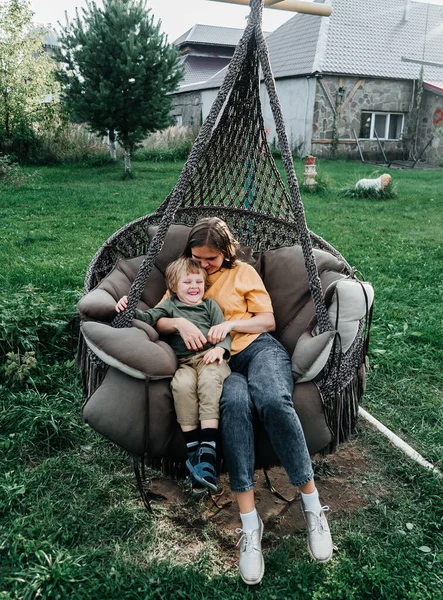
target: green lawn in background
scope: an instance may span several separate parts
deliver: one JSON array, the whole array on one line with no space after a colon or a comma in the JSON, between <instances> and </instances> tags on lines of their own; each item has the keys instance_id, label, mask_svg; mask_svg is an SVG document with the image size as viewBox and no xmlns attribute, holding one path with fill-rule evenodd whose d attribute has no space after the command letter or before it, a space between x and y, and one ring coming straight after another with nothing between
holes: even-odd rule
<instances>
[{"instance_id":1,"label":"green lawn in background","mask_svg":"<svg viewBox=\"0 0 443 600\"><path fill-rule=\"evenodd\" d=\"M336 490L339 516L331 516L331 526L338 549L332 562L325 566L309 563L303 533L279 539L265 531L266 577L258 590L247 589L238 579L232 559L236 552L232 541L217 537L216 523L203 519L201 506L182 506L180 514L159 504L160 518L153 520L139 503L125 454L97 436L78 420L83 399L73 361L76 344L68 324L82 290L86 267L101 244L121 226L154 210L172 189L180 173L181 163L135 163L136 180L120 181L120 166L39 168L33 180L19 189L0 187L0 354L1 358L0 467L0 599L50 598L89 599L249 598L352 599L443 599L443 488L441 480L405 458L377 434L360 422L358 443L370 459L373 469L346 483L366 490L366 505L353 512L340 511L340 489ZM442 170L390 170L398 195L394 200L380 201L345 198L338 193L341 187L351 188L359 178L379 175L385 170L353 162L318 160L318 172L327 189L320 195L303 195L308 227L333 245L374 284L376 299L370 351L370 371L363 406L441 469L443 452L443 266ZM297 173L302 180L303 163L296 162ZM26 353L37 365L22 363ZM321 466L327 480L327 462Z\"/></svg>"}]
</instances>

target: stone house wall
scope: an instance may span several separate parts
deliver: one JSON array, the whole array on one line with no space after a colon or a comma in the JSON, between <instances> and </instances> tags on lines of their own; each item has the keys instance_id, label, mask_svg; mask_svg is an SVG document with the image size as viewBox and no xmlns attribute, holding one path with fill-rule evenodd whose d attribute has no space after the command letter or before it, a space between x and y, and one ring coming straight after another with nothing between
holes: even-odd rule
<instances>
[{"instance_id":1,"label":"stone house wall","mask_svg":"<svg viewBox=\"0 0 443 600\"><path fill-rule=\"evenodd\" d=\"M443 96L426 90L423 94L418 121L418 133L417 137L416 150L418 155L428 143L432 136L434 136L431 143L424 152L423 157L428 161L437 165L441 165L443 161Z\"/></svg>"},{"instance_id":2,"label":"stone house wall","mask_svg":"<svg viewBox=\"0 0 443 600\"><path fill-rule=\"evenodd\" d=\"M367 111L371 112L404 113L404 135L407 134L409 115L413 100L414 87L412 81L361 78L329 75L318 78L314 108L312 147L312 153L317 156L329 156L333 155L354 158L360 157L355 139L357 135L366 160L383 159L376 140L364 139L359 138L362 112ZM389 159L405 159L408 150L402 140L382 140L382 144L386 155Z\"/></svg>"}]
</instances>

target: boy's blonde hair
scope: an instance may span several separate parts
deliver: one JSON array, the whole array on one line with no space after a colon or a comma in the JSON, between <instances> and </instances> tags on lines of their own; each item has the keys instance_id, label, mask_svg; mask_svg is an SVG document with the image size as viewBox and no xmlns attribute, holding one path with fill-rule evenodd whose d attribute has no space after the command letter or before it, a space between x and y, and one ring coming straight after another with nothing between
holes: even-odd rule
<instances>
[{"instance_id":1,"label":"boy's blonde hair","mask_svg":"<svg viewBox=\"0 0 443 600\"><path fill-rule=\"evenodd\" d=\"M187 275L190 274L202 274L204 280L205 290L208 288L209 284L207 273L198 262L191 258L185 257L182 256L168 265L165 275L167 290L172 294L176 294L177 290L178 282L183 272Z\"/></svg>"}]
</instances>

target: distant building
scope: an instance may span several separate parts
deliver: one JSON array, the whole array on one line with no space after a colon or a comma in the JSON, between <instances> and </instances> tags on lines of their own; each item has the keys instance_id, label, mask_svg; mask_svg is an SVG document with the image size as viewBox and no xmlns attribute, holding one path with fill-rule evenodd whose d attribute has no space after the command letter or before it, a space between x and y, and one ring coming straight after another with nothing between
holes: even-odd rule
<instances>
[{"instance_id":1,"label":"distant building","mask_svg":"<svg viewBox=\"0 0 443 600\"><path fill-rule=\"evenodd\" d=\"M429 143L425 157L435 162L443 160L443 36L442 7L411 0L326 0L332 7L332 14L329 18L303 14L297 14L267 37L271 62L292 148L301 155L335 155L358 157L357 139L366 158L380 157L380 144L389 158L406 158L414 147L417 153ZM184 125L205 120L226 72L226 67L203 82L193 81L182 87L174 94L174 114ZM262 93L264 118L271 142L276 139L275 127L264 87Z\"/></svg>"},{"instance_id":2,"label":"distant building","mask_svg":"<svg viewBox=\"0 0 443 600\"><path fill-rule=\"evenodd\" d=\"M228 65L236 47L243 33L241 29L203 25L196 24L174 42L181 54L180 62L184 70L184 78L181 82L178 94L174 96L172 113L178 125L187 124L185 125L200 124L202 112L200 94L182 94L192 87L203 83Z\"/></svg>"}]
</instances>

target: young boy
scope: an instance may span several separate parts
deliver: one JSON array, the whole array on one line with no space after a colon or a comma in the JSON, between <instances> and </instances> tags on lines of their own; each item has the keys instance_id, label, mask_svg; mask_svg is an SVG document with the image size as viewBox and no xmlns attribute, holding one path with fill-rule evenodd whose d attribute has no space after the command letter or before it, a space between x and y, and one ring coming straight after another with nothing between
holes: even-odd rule
<instances>
[{"instance_id":1,"label":"young boy","mask_svg":"<svg viewBox=\"0 0 443 600\"><path fill-rule=\"evenodd\" d=\"M154 308L144 311L136 309L134 317L154 326L160 318L164 317L185 319L197 327L202 336L203 350L197 351L188 346L178 332L170 335L168 341L178 357L179 366L171 382L171 387L178 421L184 434L188 455L187 466L191 474L194 493L199 494L209 490L217 492L216 461L216 444L219 416L219 404L224 380L230 373L230 369L225 359L229 358L231 341L229 335L215 346L207 342L207 335L210 328L225 321L222 311L212 298L202 299L208 284L206 271L192 258L182 257L169 265L166 271L166 287L171 295ZM123 296L116 305L116 311L121 313L127 306L127 297ZM200 420L201 432L197 429Z\"/></svg>"}]
</instances>

